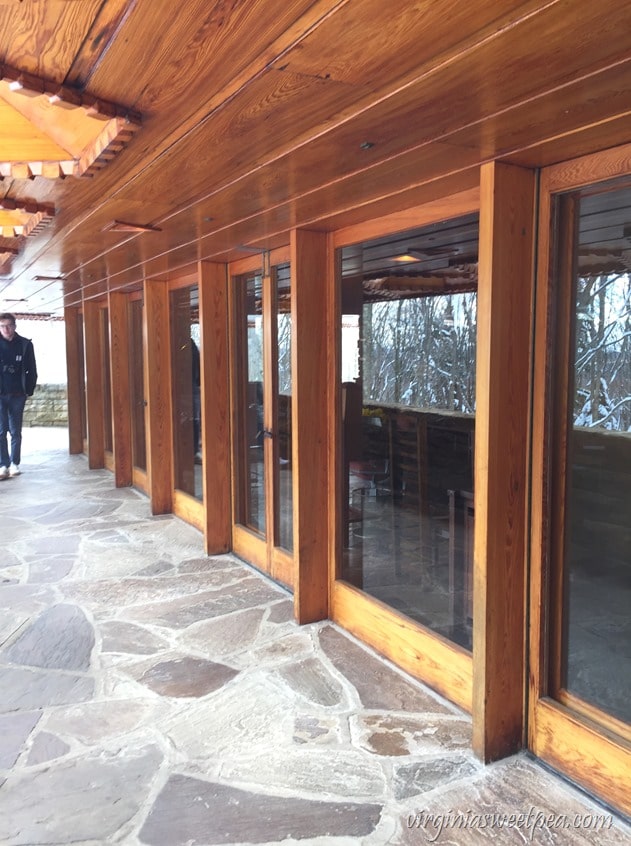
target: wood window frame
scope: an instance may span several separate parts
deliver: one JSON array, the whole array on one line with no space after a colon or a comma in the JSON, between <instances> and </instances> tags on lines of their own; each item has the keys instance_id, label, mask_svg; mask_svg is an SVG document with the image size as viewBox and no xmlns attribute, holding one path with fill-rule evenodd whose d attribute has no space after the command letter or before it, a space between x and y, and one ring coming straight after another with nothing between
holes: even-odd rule
<instances>
[{"instance_id":1,"label":"wood window frame","mask_svg":"<svg viewBox=\"0 0 631 846\"><path fill-rule=\"evenodd\" d=\"M173 441L174 428L171 421L171 441L170 448L172 456L171 472L172 476L172 489L171 496L172 510L174 514L200 531L206 536L206 510L204 501L200 501L194 496L175 487L175 449ZM199 299L201 295L200 274L195 270L169 280L166 285L167 291L167 312L169 347L169 368L170 372L169 411L172 422L174 413L173 390L174 378L172 360L172 338L171 333L172 325L171 302L170 295L172 291L181 290L188 288L197 287ZM200 303L200 329L201 327L201 301ZM207 467L202 467L205 475ZM206 494L205 485L202 492Z\"/></svg>"},{"instance_id":2,"label":"wood window frame","mask_svg":"<svg viewBox=\"0 0 631 846\"><path fill-rule=\"evenodd\" d=\"M340 367L340 348L337 332L341 303L339 251L348 245L475 212L480 211L480 188L476 186L450 196L364 223L339 230L332 235L328 275L328 308L329 346L331 353L328 357L328 417L330 421L328 452L329 459L328 520L329 548L329 613L332 620L381 653L403 669L432 687L467 711L471 712L473 691L473 665L471 653L392 609L348 583L341 580L341 537L338 517L341 513L342 470L341 451L342 437Z\"/></svg>"},{"instance_id":3,"label":"wood window frame","mask_svg":"<svg viewBox=\"0 0 631 846\"><path fill-rule=\"evenodd\" d=\"M556 310L559 304L566 319L572 306L568 292L571 273L567 247L561 250L560 283L553 287L553 236L552 229L554 196L631 174L631 144L548 167L541 172L539 218L536 317L533 386L530 609L530 668L528 745L534 753L593 793L627 813L631 813L631 742L627 727L613 718L604 720L602 713L568 693L561 696L562 701L553 698L553 680L558 671L560 648L558 637L549 655L547 642L550 631L551 603L558 603L560 571L558 564L564 539L553 536L549 517L553 502L565 504L565 486L563 479L566 464L565 447L560 449L559 436L552 431L552 421L559 408L555 407L552 392L553 378L566 399L571 338L569 328L560 339L555 336L564 323ZM557 232L557 240L568 245L569 233ZM560 359L552 368L551 355L554 349ZM621 728L626 729L627 738L619 733Z\"/></svg>"}]
</instances>

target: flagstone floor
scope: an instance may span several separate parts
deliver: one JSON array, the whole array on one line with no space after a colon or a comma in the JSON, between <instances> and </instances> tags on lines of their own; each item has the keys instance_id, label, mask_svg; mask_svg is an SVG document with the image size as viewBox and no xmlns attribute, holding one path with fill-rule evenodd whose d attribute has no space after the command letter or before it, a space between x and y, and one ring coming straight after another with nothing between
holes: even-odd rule
<instances>
[{"instance_id":1,"label":"flagstone floor","mask_svg":"<svg viewBox=\"0 0 631 846\"><path fill-rule=\"evenodd\" d=\"M287 593L233 556L205 557L200 534L173 516L151 517L147 499L131 489L115 489L109 471L89 471L83 456L67 456L65 430L25 430L23 475L0 483L0 532L4 553L0 562L0 843L10 846L44 844L184 846L291 843L372 846L426 844L631 844L631 831L623 822L524 754L484 768L472 755L470 717L397 670L329 622L297 627Z\"/></svg>"}]
</instances>

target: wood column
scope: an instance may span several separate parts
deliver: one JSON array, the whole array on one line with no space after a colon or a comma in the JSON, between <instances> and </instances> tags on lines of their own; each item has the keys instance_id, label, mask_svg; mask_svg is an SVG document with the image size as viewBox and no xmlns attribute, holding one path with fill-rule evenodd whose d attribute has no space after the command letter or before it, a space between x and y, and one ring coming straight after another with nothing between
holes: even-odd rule
<instances>
[{"instance_id":1,"label":"wood column","mask_svg":"<svg viewBox=\"0 0 631 846\"><path fill-rule=\"evenodd\" d=\"M117 487L130 486L132 482L131 413L131 402L129 360L130 350L127 305L128 296L120 292L111 292L108 297L110 366L111 381L112 433L115 483Z\"/></svg>"},{"instance_id":2,"label":"wood column","mask_svg":"<svg viewBox=\"0 0 631 846\"><path fill-rule=\"evenodd\" d=\"M208 554L223 553L231 548L231 479L228 331L228 305L227 268L225 264L199 262L199 301L201 344L201 438L203 461L203 500L205 508L205 547Z\"/></svg>"},{"instance_id":3,"label":"wood column","mask_svg":"<svg viewBox=\"0 0 631 846\"><path fill-rule=\"evenodd\" d=\"M143 342L145 346L146 366L146 431L148 487L153 514L171 513L172 507L173 477L173 448L169 317L169 303L167 283L160 280L144 280L144 305Z\"/></svg>"},{"instance_id":4,"label":"wood column","mask_svg":"<svg viewBox=\"0 0 631 846\"><path fill-rule=\"evenodd\" d=\"M88 453L88 464L90 469L104 468L104 454L103 387L102 354L100 336L100 309L98 303L86 299L83 305L84 327L86 398Z\"/></svg>"},{"instance_id":5,"label":"wood column","mask_svg":"<svg viewBox=\"0 0 631 846\"><path fill-rule=\"evenodd\" d=\"M481 167L481 187L476 392L473 652L473 749L486 762L510 755L523 746L524 736L526 571L525 567L528 421L533 278L533 233L535 172L503 163L489 163Z\"/></svg>"},{"instance_id":6,"label":"wood column","mask_svg":"<svg viewBox=\"0 0 631 846\"><path fill-rule=\"evenodd\" d=\"M82 316L78 308L64 308L65 336L66 342L67 388L68 421L69 437L69 454L81 454L83 450L83 432L82 419L83 415L81 381L83 377L83 363L81 359L82 344L79 343L79 333L83 333Z\"/></svg>"},{"instance_id":7,"label":"wood column","mask_svg":"<svg viewBox=\"0 0 631 846\"><path fill-rule=\"evenodd\" d=\"M329 424L327 394L327 299L330 243L327 234L312 231L296 230L291 233L292 320L292 417L294 484L293 495L294 551L296 562L294 590L294 611L299 624L328 618L328 484L327 437Z\"/></svg>"}]
</instances>

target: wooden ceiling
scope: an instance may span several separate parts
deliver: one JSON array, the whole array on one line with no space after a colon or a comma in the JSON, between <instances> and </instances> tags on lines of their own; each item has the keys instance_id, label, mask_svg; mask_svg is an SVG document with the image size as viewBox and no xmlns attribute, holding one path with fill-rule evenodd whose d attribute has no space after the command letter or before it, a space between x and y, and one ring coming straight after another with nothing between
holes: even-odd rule
<instances>
[{"instance_id":1,"label":"wooden ceiling","mask_svg":"<svg viewBox=\"0 0 631 846\"><path fill-rule=\"evenodd\" d=\"M377 0L188 0L178 4L159 0L0 0L0 62L99 101L114 103L141 117L141 127L117 157L95 175L60 179L4 177L0 183L0 199L55 210L50 224L32 233L0 268L0 308L23 313L60 313L64 305L103 295L109 289L137 289L144 276L178 276L200 258L222 261L288 243L288 231L296 225L330 231L476 185L480 163L496 158L535 167L631 140L631 34L628 5L615 0L587 3L582 0L403 0L394 5ZM112 230L114 220L152 226L146 233ZM0 125L0 146L10 146L5 124Z\"/></svg>"}]
</instances>

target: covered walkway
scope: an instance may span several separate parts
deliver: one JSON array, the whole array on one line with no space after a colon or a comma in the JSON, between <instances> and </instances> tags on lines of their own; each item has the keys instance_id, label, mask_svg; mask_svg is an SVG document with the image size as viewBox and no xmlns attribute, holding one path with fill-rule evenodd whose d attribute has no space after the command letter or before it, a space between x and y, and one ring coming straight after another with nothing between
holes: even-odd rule
<instances>
[{"instance_id":1,"label":"covered walkway","mask_svg":"<svg viewBox=\"0 0 631 846\"><path fill-rule=\"evenodd\" d=\"M267 843L388 844L456 843L631 844L630 830L619 820L524 754L485 767L471 755L470 718L378 657L329 622L299 627L292 620L292 605L284 591L232 556L205 557L200 533L173 516L151 517L148 500L132 489L115 489L109 471L88 471L85 456L68 456L64 430L25 430L23 476L0 484L0 521L4 552L0 569L0 836L2 844L154 844L158 846Z\"/></svg>"}]
</instances>

